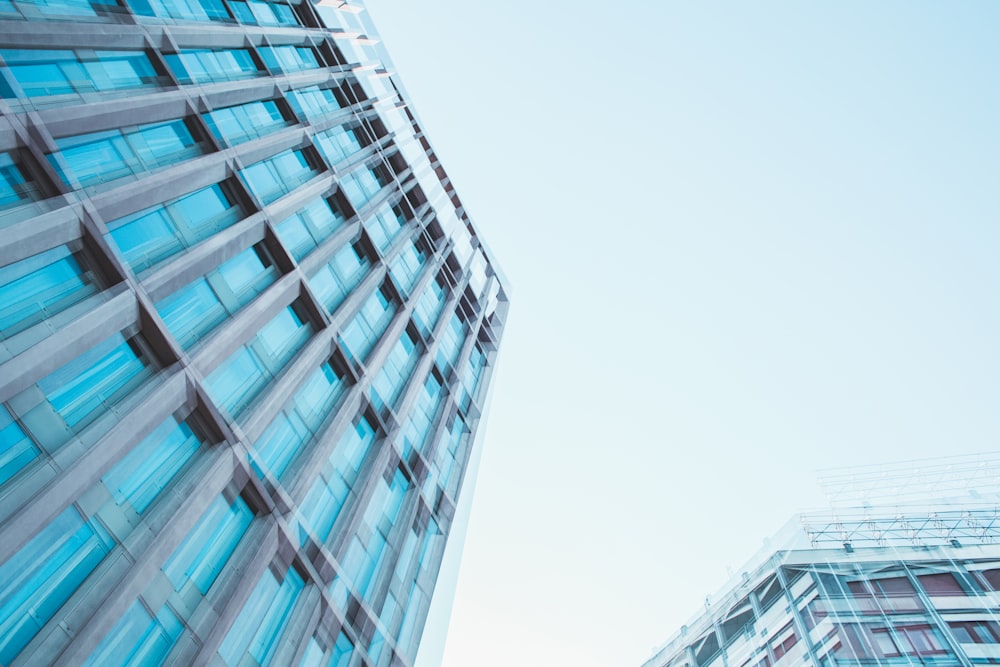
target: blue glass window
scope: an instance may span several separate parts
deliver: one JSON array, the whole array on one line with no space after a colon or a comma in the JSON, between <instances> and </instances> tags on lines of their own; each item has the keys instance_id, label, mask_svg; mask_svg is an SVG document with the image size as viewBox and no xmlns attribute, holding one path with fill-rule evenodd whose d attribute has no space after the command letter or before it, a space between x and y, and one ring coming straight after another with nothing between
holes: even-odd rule
<instances>
[{"instance_id":1,"label":"blue glass window","mask_svg":"<svg viewBox=\"0 0 1000 667\"><path fill-rule=\"evenodd\" d=\"M201 21L229 21L230 17L222 1L218 0L128 0L128 3L136 13L142 16L152 16L184 20Z\"/></svg>"},{"instance_id":2,"label":"blue glass window","mask_svg":"<svg viewBox=\"0 0 1000 667\"><path fill-rule=\"evenodd\" d=\"M201 154L204 150L204 145L194 139L185 121L180 120L144 125L128 132L113 130L57 139L58 153L50 154L48 158L64 181L72 187L84 187L117 179L132 174L137 174L174 163Z\"/></svg>"},{"instance_id":3,"label":"blue glass window","mask_svg":"<svg viewBox=\"0 0 1000 667\"><path fill-rule=\"evenodd\" d=\"M308 280L310 286L319 301L327 308L328 312L333 313L346 297L358 284L370 266L370 260L358 244L352 244L340 249L329 262L318 269Z\"/></svg>"},{"instance_id":4,"label":"blue glass window","mask_svg":"<svg viewBox=\"0 0 1000 667\"><path fill-rule=\"evenodd\" d=\"M222 322L252 300L258 294L277 279L277 271L261 243L245 250L216 269L157 303L156 307L167 327L183 348L189 349Z\"/></svg>"},{"instance_id":5,"label":"blue glass window","mask_svg":"<svg viewBox=\"0 0 1000 667\"><path fill-rule=\"evenodd\" d=\"M307 441L314 436L343 392L344 381L328 360L309 376L298 391L254 445L254 460L279 478Z\"/></svg>"},{"instance_id":6,"label":"blue glass window","mask_svg":"<svg viewBox=\"0 0 1000 667\"><path fill-rule=\"evenodd\" d=\"M445 303L447 291L439 280L434 280L427 287L418 300L414 308L412 318L419 332L426 338L433 329Z\"/></svg>"},{"instance_id":7,"label":"blue glass window","mask_svg":"<svg viewBox=\"0 0 1000 667\"><path fill-rule=\"evenodd\" d=\"M102 481L118 505L124 507L131 507L137 514L142 514L198 450L201 443L187 424L170 417L139 443L122 459L103 476Z\"/></svg>"},{"instance_id":8,"label":"blue glass window","mask_svg":"<svg viewBox=\"0 0 1000 667\"><path fill-rule=\"evenodd\" d=\"M262 74L248 49L219 50L197 49L163 56L180 83L205 83L243 79L257 76Z\"/></svg>"},{"instance_id":9,"label":"blue glass window","mask_svg":"<svg viewBox=\"0 0 1000 667\"><path fill-rule=\"evenodd\" d=\"M216 272L207 273L206 278L211 279L222 300L232 312L248 303L277 279L277 271L269 254L263 243L258 243L223 264L217 269L218 281L213 280Z\"/></svg>"},{"instance_id":10,"label":"blue glass window","mask_svg":"<svg viewBox=\"0 0 1000 667\"><path fill-rule=\"evenodd\" d=\"M383 634L380 630L376 629L371 638L368 645L368 654L372 661L378 663L381 658L383 649L385 648L385 638Z\"/></svg>"},{"instance_id":11,"label":"blue glass window","mask_svg":"<svg viewBox=\"0 0 1000 667\"><path fill-rule=\"evenodd\" d=\"M477 390L486 364L486 356L477 343L473 348L471 353L469 363L462 375L461 395L459 401L459 406L462 410L467 412L472 400L475 396Z\"/></svg>"},{"instance_id":12,"label":"blue glass window","mask_svg":"<svg viewBox=\"0 0 1000 667\"><path fill-rule=\"evenodd\" d=\"M261 47L259 51L266 66L273 72L285 73L318 68L319 64L316 55L310 47L277 46L279 47Z\"/></svg>"},{"instance_id":13,"label":"blue glass window","mask_svg":"<svg viewBox=\"0 0 1000 667\"><path fill-rule=\"evenodd\" d=\"M37 457L40 452L33 442L13 419L9 411L4 406L0 405L0 487Z\"/></svg>"},{"instance_id":14,"label":"blue glass window","mask_svg":"<svg viewBox=\"0 0 1000 667\"><path fill-rule=\"evenodd\" d=\"M415 243L411 243L404 247L393 261L390 268L390 272L394 281L404 294L409 294L416 282L421 270L425 264L428 256L427 252Z\"/></svg>"},{"instance_id":15,"label":"blue glass window","mask_svg":"<svg viewBox=\"0 0 1000 667\"><path fill-rule=\"evenodd\" d=\"M72 431L78 431L84 427L132 392L141 382L152 375L152 371L134 345L118 334L99 344L38 382L38 387L56 413Z\"/></svg>"},{"instance_id":16,"label":"blue glass window","mask_svg":"<svg viewBox=\"0 0 1000 667\"><path fill-rule=\"evenodd\" d=\"M38 199L38 188L29 173L24 170L14 154L9 152L0 152L0 210L17 206Z\"/></svg>"},{"instance_id":17,"label":"blue glass window","mask_svg":"<svg viewBox=\"0 0 1000 667\"><path fill-rule=\"evenodd\" d=\"M157 304L157 309L163 318L166 325L182 347L186 349L190 347L227 318L226 310L206 279L199 279Z\"/></svg>"},{"instance_id":18,"label":"blue glass window","mask_svg":"<svg viewBox=\"0 0 1000 667\"><path fill-rule=\"evenodd\" d=\"M81 263L81 257L65 244L0 268L0 339L6 339L60 312L98 292L92 273L84 269Z\"/></svg>"},{"instance_id":19,"label":"blue glass window","mask_svg":"<svg viewBox=\"0 0 1000 667\"><path fill-rule=\"evenodd\" d=\"M392 241L398 233L406 224L406 220L398 206L394 207L384 206L374 214L366 219L363 224L374 244L383 252L389 247Z\"/></svg>"},{"instance_id":20,"label":"blue glass window","mask_svg":"<svg viewBox=\"0 0 1000 667\"><path fill-rule=\"evenodd\" d=\"M104 528L94 520L88 521L72 505L45 527L18 552L0 567L0 663L9 665L28 643L55 614L110 551L115 544Z\"/></svg>"},{"instance_id":21,"label":"blue glass window","mask_svg":"<svg viewBox=\"0 0 1000 667\"><path fill-rule=\"evenodd\" d=\"M335 164L362 150L362 145L357 136L357 130L344 126L340 126L323 132L317 133L314 137L315 143L331 164Z\"/></svg>"},{"instance_id":22,"label":"blue glass window","mask_svg":"<svg viewBox=\"0 0 1000 667\"><path fill-rule=\"evenodd\" d=\"M313 433L295 411L286 411L279 413L255 444L253 458L255 463L261 466L279 479Z\"/></svg>"},{"instance_id":23,"label":"blue glass window","mask_svg":"<svg viewBox=\"0 0 1000 667\"><path fill-rule=\"evenodd\" d=\"M126 340L122 334L117 334L95 346L10 399L7 406L13 416L19 420L19 426L41 450L53 453L65 444L74 434L78 434L100 417L108 416L107 425L112 424L123 416L117 408L118 404L144 387L145 381L154 374L148 360L140 350L138 337ZM11 456L27 444L12 445ZM22 453L16 459L20 460L27 454ZM13 464L19 470L20 464Z\"/></svg>"},{"instance_id":24,"label":"blue glass window","mask_svg":"<svg viewBox=\"0 0 1000 667\"><path fill-rule=\"evenodd\" d=\"M109 632L84 664L84 667L142 667L162 664L166 658L183 631L183 624L165 604L154 617L137 599L129 608L123 616Z\"/></svg>"},{"instance_id":25,"label":"blue glass window","mask_svg":"<svg viewBox=\"0 0 1000 667\"><path fill-rule=\"evenodd\" d=\"M287 97L296 115L305 120L312 120L338 110L342 107L332 89L322 89L315 86L287 92Z\"/></svg>"},{"instance_id":26,"label":"blue glass window","mask_svg":"<svg viewBox=\"0 0 1000 667\"><path fill-rule=\"evenodd\" d=\"M423 572L428 572L433 566L439 562L435 556L444 540L444 535L435 520L431 519L426 527L424 535L424 541L422 545L419 558L420 568Z\"/></svg>"},{"instance_id":27,"label":"blue glass window","mask_svg":"<svg viewBox=\"0 0 1000 667\"><path fill-rule=\"evenodd\" d=\"M238 414L257 394L270 378L267 370L250 348L241 347L208 377L208 386L217 402L233 414Z\"/></svg>"},{"instance_id":28,"label":"blue glass window","mask_svg":"<svg viewBox=\"0 0 1000 667\"><path fill-rule=\"evenodd\" d=\"M422 452L431 428L432 423L443 396L441 383L433 373L425 381L418 396L417 401L406 422L403 432L403 447L404 455L408 455L412 448Z\"/></svg>"},{"instance_id":29,"label":"blue glass window","mask_svg":"<svg viewBox=\"0 0 1000 667\"><path fill-rule=\"evenodd\" d=\"M274 100L265 100L219 109L203 114L204 119L214 135L226 144L232 146L256 138L264 136L288 125Z\"/></svg>"},{"instance_id":30,"label":"blue glass window","mask_svg":"<svg viewBox=\"0 0 1000 667\"><path fill-rule=\"evenodd\" d=\"M240 171L240 176L255 195L265 204L271 203L319 173L309 162L302 150L285 152L247 167Z\"/></svg>"},{"instance_id":31,"label":"blue glass window","mask_svg":"<svg viewBox=\"0 0 1000 667\"><path fill-rule=\"evenodd\" d=\"M291 567L280 584L272 572L268 570L251 594L219 648L219 654L225 663L232 667L243 663L243 658L248 655L252 660L247 663L265 667L271 662L280 637L290 618L296 602L304 587L304 579Z\"/></svg>"},{"instance_id":32,"label":"blue glass window","mask_svg":"<svg viewBox=\"0 0 1000 667\"><path fill-rule=\"evenodd\" d=\"M341 631L333 648L330 662L327 667L348 667L352 656L354 652L354 645L345 634Z\"/></svg>"},{"instance_id":33,"label":"blue glass window","mask_svg":"<svg viewBox=\"0 0 1000 667\"><path fill-rule=\"evenodd\" d=\"M266 26L293 25L300 25L291 7L282 3L262 2L251 0L228 0L228 4L233 13L242 23Z\"/></svg>"},{"instance_id":34,"label":"blue glass window","mask_svg":"<svg viewBox=\"0 0 1000 667\"><path fill-rule=\"evenodd\" d=\"M420 356L421 347L409 331L405 331L393 347L387 359L373 381L370 390L372 404L377 410L386 407L393 407L408 379Z\"/></svg>"},{"instance_id":35,"label":"blue glass window","mask_svg":"<svg viewBox=\"0 0 1000 667\"><path fill-rule=\"evenodd\" d=\"M467 436L470 432L464 420L458 415L454 415L447 431L443 434L436 453L432 468L432 473L428 478L428 482L436 482L451 495L456 489L452 486L454 474L460 469L455 465L459 459L461 446L467 441Z\"/></svg>"},{"instance_id":36,"label":"blue glass window","mask_svg":"<svg viewBox=\"0 0 1000 667\"><path fill-rule=\"evenodd\" d=\"M417 583L413 582L396 640L397 650L411 660L415 658L417 644L416 639L420 636L416 633L417 621L427 609L429 600L427 596Z\"/></svg>"},{"instance_id":37,"label":"blue glass window","mask_svg":"<svg viewBox=\"0 0 1000 667\"><path fill-rule=\"evenodd\" d=\"M320 476L313 484L299 508L305 527L322 542L326 541L353 485L356 483L361 467L376 438L376 431L366 417L361 417L355 422L354 427L346 432L337 445L323 469ZM304 532L300 536L300 540L303 544L306 536Z\"/></svg>"},{"instance_id":38,"label":"blue glass window","mask_svg":"<svg viewBox=\"0 0 1000 667\"><path fill-rule=\"evenodd\" d=\"M381 190L383 183L375 171L367 168L359 168L340 178L339 184L356 211L361 209Z\"/></svg>"},{"instance_id":39,"label":"blue glass window","mask_svg":"<svg viewBox=\"0 0 1000 667\"><path fill-rule=\"evenodd\" d=\"M206 378L207 387L214 400L234 416L239 414L307 341L312 331L311 325L298 304L292 304L284 309L262 328L254 339L238 349Z\"/></svg>"},{"instance_id":40,"label":"blue glass window","mask_svg":"<svg viewBox=\"0 0 1000 667\"><path fill-rule=\"evenodd\" d=\"M299 667L324 667L324 652L315 637L311 637L302 659L299 664Z\"/></svg>"},{"instance_id":41,"label":"blue glass window","mask_svg":"<svg viewBox=\"0 0 1000 667\"><path fill-rule=\"evenodd\" d=\"M181 591L189 582L205 595L224 567L253 520L253 513L242 499L238 498L231 503L220 495L211 504L190 533L167 560L162 569L174 586L175 591Z\"/></svg>"},{"instance_id":42,"label":"blue glass window","mask_svg":"<svg viewBox=\"0 0 1000 667\"><path fill-rule=\"evenodd\" d=\"M284 245L298 262L344 224L344 219L338 208L325 198L319 198L310 203L297 213L275 225L276 232Z\"/></svg>"},{"instance_id":43,"label":"blue glass window","mask_svg":"<svg viewBox=\"0 0 1000 667\"><path fill-rule=\"evenodd\" d=\"M345 328L341 337L341 341L348 352L355 358L363 360L370 352L389 325L395 312L396 307L393 301L384 288L380 288L366 300L358 314L354 318Z\"/></svg>"},{"instance_id":44,"label":"blue glass window","mask_svg":"<svg viewBox=\"0 0 1000 667\"><path fill-rule=\"evenodd\" d=\"M343 561L341 573L331 586L334 600L343 600L345 584L350 586L366 601L370 599L378 573L385 563L386 556L391 550L387 550L388 536L397 520L407 493L411 485L402 469L397 468L390 478L381 477L365 511L364 524L369 530L362 530L352 538Z\"/></svg>"},{"instance_id":45,"label":"blue glass window","mask_svg":"<svg viewBox=\"0 0 1000 667\"><path fill-rule=\"evenodd\" d=\"M430 596L421 584L428 580L421 572L421 562L427 555L429 547L432 551L439 532L432 519L428 526L421 530L418 523L413 526L407 537L403 551L397 562L393 580L400 582L400 587L404 592L405 608L396 639L397 651L413 660L419 638L417 622L423 617L429 605ZM412 570L417 543L422 543L420 558L416 563L418 567L415 574Z\"/></svg>"},{"instance_id":46,"label":"blue glass window","mask_svg":"<svg viewBox=\"0 0 1000 667\"><path fill-rule=\"evenodd\" d=\"M43 16L97 16L97 13L89 0L40 0L36 1L20 0L18 5L27 5ZM25 14L25 18L33 19L37 17L33 13ZM7 7L10 13L15 12L12 3Z\"/></svg>"},{"instance_id":47,"label":"blue glass window","mask_svg":"<svg viewBox=\"0 0 1000 667\"><path fill-rule=\"evenodd\" d=\"M307 378L293 399L294 409L309 429L315 430L327 416L332 405L339 396L343 387L342 379L332 367L330 362L325 362L320 368Z\"/></svg>"},{"instance_id":48,"label":"blue glass window","mask_svg":"<svg viewBox=\"0 0 1000 667\"><path fill-rule=\"evenodd\" d=\"M93 51L93 55L82 57L69 50L46 50L0 49L0 56L6 65L5 69L19 83L24 95L28 97L132 88L157 83L156 73L146 54L141 51ZM4 97L21 97L7 86L0 86L0 93Z\"/></svg>"},{"instance_id":49,"label":"blue glass window","mask_svg":"<svg viewBox=\"0 0 1000 667\"><path fill-rule=\"evenodd\" d=\"M459 313L454 313L448 322L448 326L444 328L437 350L436 363L443 372L454 365L457 356L466 337L467 325Z\"/></svg>"},{"instance_id":50,"label":"blue glass window","mask_svg":"<svg viewBox=\"0 0 1000 667\"><path fill-rule=\"evenodd\" d=\"M167 203L150 208L109 223L110 239L117 245L125 261L134 271L138 272L168 258L227 227L243 217L244 212L219 183Z\"/></svg>"}]
</instances>

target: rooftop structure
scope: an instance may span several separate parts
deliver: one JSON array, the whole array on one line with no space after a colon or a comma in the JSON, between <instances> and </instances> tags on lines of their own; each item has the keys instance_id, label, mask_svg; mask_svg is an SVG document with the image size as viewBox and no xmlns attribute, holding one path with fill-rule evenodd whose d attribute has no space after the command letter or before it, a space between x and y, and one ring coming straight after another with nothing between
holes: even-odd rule
<instances>
[{"instance_id":1,"label":"rooftop structure","mask_svg":"<svg viewBox=\"0 0 1000 667\"><path fill-rule=\"evenodd\" d=\"M846 469L823 474L827 489L835 499L862 498L861 507L842 503L828 511L799 515L786 525L720 592L705 599L705 607L647 662L644 667L738 667L866 665L950 665L1000 664L1000 503L995 492L997 456L937 460L899 466ZM896 484L899 491L891 493L884 480L906 480L906 470L913 470L913 484ZM876 497L890 504L877 507L867 500Z\"/></svg>"}]
</instances>

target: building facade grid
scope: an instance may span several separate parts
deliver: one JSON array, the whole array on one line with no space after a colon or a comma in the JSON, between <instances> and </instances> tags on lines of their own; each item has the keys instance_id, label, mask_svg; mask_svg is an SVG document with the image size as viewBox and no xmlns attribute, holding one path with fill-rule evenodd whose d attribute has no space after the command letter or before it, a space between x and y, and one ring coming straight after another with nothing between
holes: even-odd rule
<instances>
[{"instance_id":1,"label":"building facade grid","mask_svg":"<svg viewBox=\"0 0 1000 667\"><path fill-rule=\"evenodd\" d=\"M1000 663L1000 496L996 491L997 456L989 453L835 469L822 473L820 479L832 502L830 508L799 514L769 540L717 594L705 598L704 608L649 659L644 667L741 667L946 665L952 667Z\"/></svg>"},{"instance_id":2,"label":"building facade grid","mask_svg":"<svg viewBox=\"0 0 1000 667\"><path fill-rule=\"evenodd\" d=\"M994 544L962 544L956 540L954 544L931 546L872 547L778 551L757 570L746 573L720 595L706 600L705 608L650 659L644 667L758 667L807 665L814 667L854 666L943 665L953 667L1000 663L1000 549Z\"/></svg>"},{"instance_id":3,"label":"building facade grid","mask_svg":"<svg viewBox=\"0 0 1000 667\"><path fill-rule=\"evenodd\" d=\"M359 6L227 0L15 1L0 3L0 499L0 664L191 664L412 665L490 383L507 311L505 280L473 227Z\"/></svg>"}]
</instances>

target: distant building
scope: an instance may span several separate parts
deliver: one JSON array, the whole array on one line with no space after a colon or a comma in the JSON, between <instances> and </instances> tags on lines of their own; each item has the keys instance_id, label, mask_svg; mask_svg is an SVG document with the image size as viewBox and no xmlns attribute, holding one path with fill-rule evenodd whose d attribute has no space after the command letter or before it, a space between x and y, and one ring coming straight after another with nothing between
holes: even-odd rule
<instances>
[{"instance_id":1,"label":"distant building","mask_svg":"<svg viewBox=\"0 0 1000 667\"><path fill-rule=\"evenodd\" d=\"M487 396L508 306L505 284L431 147L362 7L356 2L320 6L296 0L13 0L0 4L0 473L0 665L412 665Z\"/></svg>"},{"instance_id":2,"label":"distant building","mask_svg":"<svg viewBox=\"0 0 1000 667\"><path fill-rule=\"evenodd\" d=\"M718 594L706 599L706 608L645 663L645 667L735 667L873 665L933 665L964 666L1000 663L1000 505L978 492L957 502L941 502L937 509L929 506L862 507L854 511L840 509L828 515L804 515L789 524L773 542ZM928 482L952 474L943 467L921 469L917 476ZM994 466L969 466L974 475L993 475ZM903 484L897 492L914 498L923 491ZM850 485L866 478L865 472L842 480ZM890 478L872 476L867 481L890 485ZM994 475L991 484L1000 482Z\"/></svg>"}]
</instances>

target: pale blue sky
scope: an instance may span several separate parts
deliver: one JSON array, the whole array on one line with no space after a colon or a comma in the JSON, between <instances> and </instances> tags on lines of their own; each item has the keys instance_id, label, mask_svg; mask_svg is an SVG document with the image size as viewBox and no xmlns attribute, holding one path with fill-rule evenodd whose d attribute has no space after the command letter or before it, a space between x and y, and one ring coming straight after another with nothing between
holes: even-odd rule
<instances>
[{"instance_id":1,"label":"pale blue sky","mask_svg":"<svg viewBox=\"0 0 1000 667\"><path fill-rule=\"evenodd\" d=\"M812 471L831 466L997 449L1000 426L1000 262L1000 75L1000 3L591 2L495 3L366 1L424 125L468 210L513 283L512 305L444 662L445 667L639 665L747 558L795 511L820 503Z\"/></svg>"}]
</instances>

